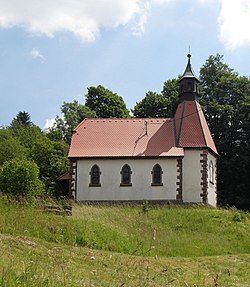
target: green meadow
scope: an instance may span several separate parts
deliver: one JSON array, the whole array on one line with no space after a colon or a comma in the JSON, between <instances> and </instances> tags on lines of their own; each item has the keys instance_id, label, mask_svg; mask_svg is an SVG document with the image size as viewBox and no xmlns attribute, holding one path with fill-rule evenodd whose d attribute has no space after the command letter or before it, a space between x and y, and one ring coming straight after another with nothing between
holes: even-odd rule
<instances>
[{"instance_id":1,"label":"green meadow","mask_svg":"<svg viewBox=\"0 0 250 287\"><path fill-rule=\"evenodd\" d=\"M60 203L50 202L16 202L1 196L0 204L0 286L131 286L240 286L245 287L250 286L250 214L234 209L214 209L203 206L180 206L116 205L112 206L104 205L86 205L72 203L72 215L68 216L55 214L44 210L44 206L50 204L55 205Z\"/></svg>"}]
</instances>

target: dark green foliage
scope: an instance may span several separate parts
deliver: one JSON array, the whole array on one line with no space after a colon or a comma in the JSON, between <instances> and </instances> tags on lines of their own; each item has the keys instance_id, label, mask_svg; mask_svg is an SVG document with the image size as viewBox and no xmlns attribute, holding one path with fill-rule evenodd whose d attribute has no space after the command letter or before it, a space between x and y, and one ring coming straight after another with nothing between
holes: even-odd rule
<instances>
[{"instance_id":1,"label":"dark green foliage","mask_svg":"<svg viewBox=\"0 0 250 287\"><path fill-rule=\"evenodd\" d=\"M100 86L94 87L93 86L88 88L88 93L84 96L86 96L86 106L90 108L92 110L96 112L96 116L100 118L125 118L129 117L129 112L124 101L122 97L103 87L104 86L98 85Z\"/></svg>"},{"instance_id":2,"label":"dark green foliage","mask_svg":"<svg viewBox=\"0 0 250 287\"><path fill-rule=\"evenodd\" d=\"M46 193L51 194L60 194L56 182L57 178L68 170L69 167L67 158L68 146L67 144L61 141L60 142L52 141L42 132L40 128L31 123L29 124L24 124L21 122L14 119L9 128L0 128L0 166L13 160L31 160L39 170L39 179L42 180L43 184L46 189ZM17 193L23 194L24 191L16 189ZM32 195L32 192L26 192L27 195ZM16 186L14 182L12 186ZM39 184L37 187L39 192Z\"/></svg>"},{"instance_id":3,"label":"dark green foliage","mask_svg":"<svg viewBox=\"0 0 250 287\"><path fill-rule=\"evenodd\" d=\"M202 86L202 93L201 102L212 134L220 155L218 163L218 192L219 203L223 205L227 204L245 209L250 209L250 183L249 179L250 171L250 108L250 80L246 77L240 77L236 72L223 62L223 56L218 54L214 56L210 56L200 71L200 78Z\"/></svg>"},{"instance_id":4,"label":"dark green foliage","mask_svg":"<svg viewBox=\"0 0 250 287\"><path fill-rule=\"evenodd\" d=\"M16 125L20 125L26 127L31 126L33 123L31 121L29 113L24 111L22 113L21 110L13 120L12 119L11 125L12 127Z\"/></svg>"},{"instance_id":5,"label":"dark green foliage","mask_svg":"<svg viewBox=\"0 0 250 287\"><path fill-rule=\"evenodd\" d=\"M168 102L166 98L163 96L159 94L149 91L143 99L138 103L136 103L136 105L132 111L134 116L138 118L148 118L161 117L165 117L166 115L167 106Z\"/></svg>"},{"instance_id":6,"label":"dark green foliage","mask_svg":"<svg viewBox=\"0 0 250 287\"><path fill-rule=\"evenodd\" d=\"M57 191L56 188L56 179L61 175L66 172L69 168L67 157L67 149L66 145L62 142L54 142L46 138L44 138L35 142L31 150L31 158L35 161L39 168L40 172L40 179L44 182L46 189L46 194L53 194Z\"/></svg>"},{"instance_id":7,"label":"dark green foliage","mask_svg":"<svg viewBox=\"0 0 250 287\"><path fill-rule=\"evenodd\" d=\"M179 82L180 77L165 81L164 84L162 92L161 92L162 94L166 99L168 103L167 107L166 108L166 116L169 117L174 117L177 107L180 101L179 98L179 85L178 80Z\"/></svg>"},{"instance_id":8,"label":"dark green foliage","mask_svg":"<svg viewBox=\"0 0 250 287\"><path fill-rule=\"evenodd\" d=\"M61 107L62 117L57 116L55 120L55 122L52 128L51 128L47 131L47 135L51 140L58 141L62 140L69 144L70 142L73 130L80 122L86 118L92 118L96 116L95 112L90 110L87 106L79 104L76 100L72 102L64 102L62 106Z\"/></svg>"},{"instance_id":9,"label":"dark green foliage","mask_svg":"<svg viewBox=\"0 0 250 287\"><path fill-rule=\"evenodd\" d=\"M143 118L150 117L148 118L169 117L173 117L175 113L177 106L179 102L179 94L178 92L179 88L178 83L178 79L174 79L170 80L167 80L164 84L161 94L156 93L151 91L147 92L145 97L138 103L137 103L132 111L134 116L138 118Z\"/></svg>"},{"instance_id":10,"label":"dark green foliage","mask_svg":"<svg viewBox=\"0 0 250 287\"><path fill-rule=\"evenodd\" d=\"M20 142L23 147L30 149L37 140L45 137L43 133L39 127L35 125L25 126L16 124L16 125L10 127L9 130L12 134L12 136Z\"/></svg>"},{"instance_id":11,"label":"dark green foliage","mask_svg":"<svg viewBox=\"0 0 250 287\"><path fill-rule=\"evenodd\" d=\"M10 160L14 158L26 158L27 156L27 150L20 142L17 138L14 138L12 132L7 129L0 129L0 166L6 161Z\"/></svg>"},{"instance_id":12,"label":"dark green foliage","mask_svg":"<svg viewBox=\"0 0 250 287\"><path fill-rule=\"evenodd\" d=\"M44 193L44 187L43 183L39 179L39 170L37 165L33 162L23 159L13 159L4 163L0 172L0 192L6 193L17 196L26 196L39 195Z\"/></svg>"}]
</instances>

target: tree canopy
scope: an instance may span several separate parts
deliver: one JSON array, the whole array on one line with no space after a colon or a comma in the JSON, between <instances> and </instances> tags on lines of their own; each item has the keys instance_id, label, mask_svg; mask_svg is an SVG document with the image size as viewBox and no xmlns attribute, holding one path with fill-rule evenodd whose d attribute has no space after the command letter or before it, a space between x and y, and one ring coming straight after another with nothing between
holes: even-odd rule
<instances>
[{"instance_id":1,"label":"tree canopy","mask_svg":"<svg viewBox=\"0 0 250 287\"><path fill-rule=\"evenodd\" d=\"M201 102L204 111L212 134L220 155L218 162L218 196L220 204L224 204L234 205L240 208L250 208L250 183L249 179L250 169L250 108L250 78L240 76L224 62L222 55L217 54L210 56L200 70L200 78L202 87Z\"/></svg>"},{"instance_id":2,"label":"tree canopy","mask_svg":"<svg viewBox=\"0 0 250 287\"><path fill-rule=\"evenodd\" d=\"M8 129L3 128L1 129L0 130L0 167L6 161L8 161L15 158L26 158L28 154L26 147L24 147L18 139L14 137L13 136L12 132Z\"/></svg>"},{"instance_id":3,"label":"tree canopy","mask_svg":"<svg viewBox=\"0 0 250 287\"><path fill-rule=\"evenodd\" d=\"M29 113L25 111L21 112L21 110L13 120L12 119L11 126L19 125L20 126L26 126L24 127L31 126L33 123L31 121Z\"/></svg>"},{"instance_id":4,"label":"tree canopy","mask_svg":"<svg viewBox=\"0 0 250 287\"><path fill-rule=\"evenodd\" d=\"M62 140L69 144L70 142L73 130L80 122L86 118L91 118L96 117L96 112L91 110L86 106L78 103L76 100L72 102L64 102L62 106L61 107L62 116L56 116L54 125L47 131L47 134L50 139L58 141Z\"/></svg>"},{"instance_id":5,"label":"tree canopy","mask_svg":"<svg viewBox=\"0 0 250 287\"><path fill-rule=\"evenodd\" d=\"M56 181L59 176L68 171L69 167L67 156L67 148L63 142L56 142L52 141L47 138L43 138L35 142L33 146L30 151L30 158L36 163L39 168L40 172L40 178L45 185L46 193L51 195L58 192L57 190Z\"/></svg>"},{"instance_id":6,"label":"tree canopy","mask_svg":"<svg viewBox=\"0 0 250 287\"><path fill-rule=\"evenodd\" d=\"M132 111L134 116L138 118L145 118L150 117L148 118L159 117L165 117L166 113L167 106L167 102L168 102L164 96L151 91L147 92L145 97L138 103L136 103L136 105Z\"/></svg>"},{"instance_id":7,"label":"tree canopy","mask_svg":"<svg viewBox=\"0 0 250 287\"><path fill-rule=\"evenodd\" d=\"M151 91L147 92L144 98L138 103L137 103L132 111L134 116L138 118L143 118L150 117L148 118L169 117L173 117L175 113L177 106L179 102L179 94L178 92L179 88L178 83L178 79L172 79L164 82L163 89L160 94Z\"/></svg>"},{"instance_id":8,"label":"tree canopy","mask_svg":"<svg viewBox=\"0 0 250 287\"><path fill-rule=\"evenodd\" d=\"M90 108L89 109L94 111L96 112L96 116L100 118L125 118L129 117L129 111L126 107L126 105L122 97L116 94L100 85L96 87L92 87L94 86L88 88L88 92L85 96L86 98L85 105Z\"/></svg>"},{"instance_id":9,"label":"tree canopy","mask_svg":"<svg viewBox=\"0 0 250 287\"><path fill-rule=\"evenodd\" d=\"M44 186L43 182L39 178L39 169L37 165L33 162L25 159L13 159L4 163L0 171L0 190L1 192L13 195L29 196L34 195L40 195L44 193Z\"/></svg>"},{"instance_id":10,"label":"tree canopy","mask_svg":"<svg viewBox=\"0 0 250 287\"><path fill-rule=\"evenodd\" d=\"M46 134L42 132L40 128L32 123L25 124L21 121L17 120L18 116L11 121L10 127L0 128L0 168L7 172L12 166L16 172L24 173L22 177L16 177L16 180L25 180L27 170L34 170L30 172L35 174L42 183L44 192L48 194L53 194L58 193L56 182L57 178L66 171L68 170L69 166L67 157L68 145L62 141L53 141L48 138ZM5 182L11 183L11 177L6 182L7 178L5 175L0 178L1 184ZM13 194L24 195L21 188L10 192ZM32 195L36 193L27 189L24 193L27 195ZM21 171L19 168L22 162L26 167L25 171ZM9 190L5 184L3 188L6 193ZM13 174L10 174L14 180ZM14 187L17 184L13 182ZM38 182L37 189L39 186L39 180ZM8 165L11 161L12 165Z\"/></svg>"}]
</instances>

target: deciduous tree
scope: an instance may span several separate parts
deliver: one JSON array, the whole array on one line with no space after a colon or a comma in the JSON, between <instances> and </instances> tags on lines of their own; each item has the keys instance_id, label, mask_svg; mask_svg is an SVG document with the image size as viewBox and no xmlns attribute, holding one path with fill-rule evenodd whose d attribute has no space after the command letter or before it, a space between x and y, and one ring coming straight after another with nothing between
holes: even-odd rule
<instances>
[{"instance_id":1,"label":"deciduous tree","mask_svg":"<svg viewBox=\"0 0 250 287\"><path fill-rule=\"evenodd\" d=\"M177 107L180 101L179 94L179 85L178 80L179 82L180 76L179 78L175 78L168 80L164 82L163 89L161 93L163 95L167 102L166 111L166 116L169 117L174 117Z\"/></svg>"},{"instance_id":2,"label":"deciduous tree","mask_svg":"<svg viewBox=\"0 0 250 287\"><path fill-rule=\"evenodd\" d=\"M0 166L6 161L8 161L15 158L26 158L28 154L28 149L22 145L18 139L14 137L12 133L7 128L4 128L0 129Z\"/></svg>"},{"instance_id":3,"label":"deciduous tree","mask_svg":"<svg viewBox=\"0 0 250 287\"><path fill-rule=\"evenodd\" d=\"M31 196L36 195L43 194L44 190L44 184L39 179L39 170L37 165L33 162L28 160L22 159L14 159L5 162L2 167L0 171L0 188L1 192L11 194L17 196Z\"/></svg>"},{"instance_id":4,"label":"deciduous tree","mask_svg":"<svg viewBox=\"0 0 250 287\"><path fill-rule=\"evenodd\" d=\"M220 154L218 165L218 194L219 202L224 205L226 204L233 205L240 208L246 208L250 209L250 183L249 179L250 169L250 159L249 136L250 125L249 122L250 117L249 110L250 81L249 78L240 76L232 69L228 65L224 63L222 55L217 54L208 58L206 62L202 67L200 71L200 78L202 86L202 93L201 102L205 112L210 129Z\"/></svg>"},{"instance_id":5,"label":"deciduous tree","mask_svg":"<svg viewBox=\"0 0 250 287\"><path fill-rule=\"evenodd\" d=\"M161 117L165 117L167 109L168 101L164 96L151 91L149 91L143 99L138 103L137 103L132 111L134 116L138 118L148 118Z\"/></svg>"},{"instance_id":6,"label":"deciduous tree","mask_svg":"<svg viewBox=\"0 0 250 287\"><path fill-rule=\"evenodd\" d=\"M32 148L30 153L32 158L39 168L40 174L40 179L44 182L46 189L46 194L53 194L57 192L56 187L56 181L59 176L66 172L69 168L67 157L67 149L63 142L53 142L47 138L43 138L35 142Z\"/></svg>"},{"instance_id":7,"label":"deciduous tree","mask_svg":"<svg viewBox=\"0 0 250 287\"><path fill-rule=\"evenodd\" d=\"M90 110L87 106L79 104L76 100L72 102L64 102L62 106L61 107L62 117L58 116L56 117L54 125L47 132L47 136L51 139L55 141L58 141L62 140L69 144L70 142L73 130L80 122L86 118L92 118L96 116L95 112Z\"/></svg>"},{"instance_id":8,"label":"deciduous tree","mask_svg":"<svg viewBox=\"0 0 250 287\"><path fill-rule=\"evenodd\" d=\"M132 111L134 116L143 118L148 117L152 118L155 117L173 117L179 102L179 94L178 92L179 88L178 83L178 79L172 79L164 82L163 89L160 95L156 93L151 91L147 92L144 98L138 103L137 103Z\"/></svg>"},{"instance_id":9,"label":"deciduous tree","mask_svg":"<svg viewBox=\"0 0 250 287\"><path fill-rule=\"evenodd\" d=\"M100 118L125 118L129 117L129 112L124 101L122 97L116 94L100 85L96 87L92 87L94 86L88 88L88 93L85 95L86 99L86 106L90 108L92 110L96 112L96 116Z\"/></svg>"}]
</instances>

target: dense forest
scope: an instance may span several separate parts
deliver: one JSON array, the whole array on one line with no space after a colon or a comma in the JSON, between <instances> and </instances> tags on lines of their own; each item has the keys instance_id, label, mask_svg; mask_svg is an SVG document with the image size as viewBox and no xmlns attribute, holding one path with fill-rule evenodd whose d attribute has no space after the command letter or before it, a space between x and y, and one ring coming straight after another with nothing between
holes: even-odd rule
<instances>
[{"instance_id":1,"label":"dense forest","mask_svg":"<svg viewBox=\"0 0 250 287\"><path fill-rule=\"evenodd\" d=\"M85 105L75 101L61 104L61 115L57 116L54 124L50 129L43 131L33 123L28 112L21 110L7 127L0 127L0 192L18 195L37 195L44 194L56 196L61 195L57 183L57 178L69 169L67 154L73 129L86 117L101 117L105 118L114 117L122 118L131 117L173 117L179 101L178 84L179 77L164 82L161 93L149 91L141 101L137 103L133 109L129 112L122 97L111 91L101 86L89 87L85 99ZM234 206L238 208L250 210L250 77L241 76L225 63L222 55L210 55L200 70L200 80L201 90L199 99L219 153L218 166L218 203L223 206Z\"/></svg>"}]
</instances>

